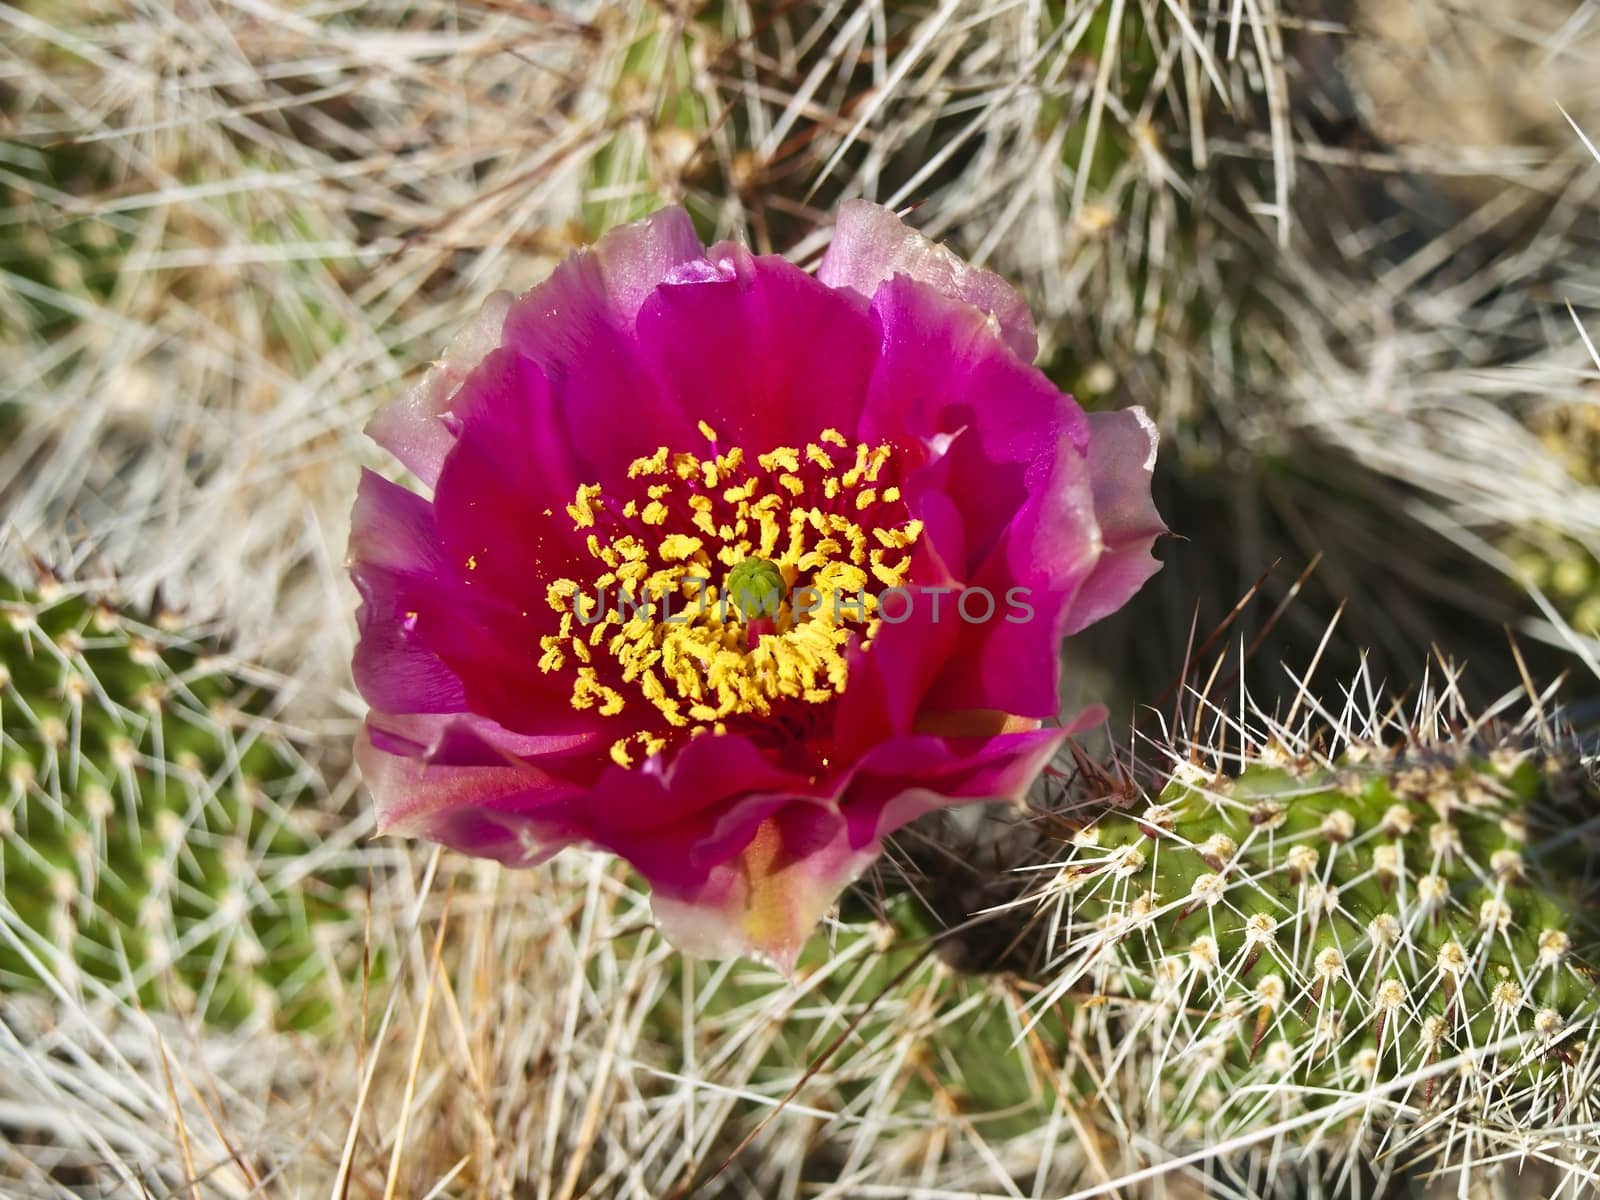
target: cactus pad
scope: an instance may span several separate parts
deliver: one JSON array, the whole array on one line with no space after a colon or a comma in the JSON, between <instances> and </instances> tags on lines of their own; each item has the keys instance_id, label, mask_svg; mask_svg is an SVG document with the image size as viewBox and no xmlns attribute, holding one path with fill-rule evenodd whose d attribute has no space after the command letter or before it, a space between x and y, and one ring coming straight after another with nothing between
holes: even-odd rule
<instances>
[{"instance_id":1,"label":"cactus pad","mask_svg":"<svg viewBox=\"0 0 1600 1200\"><path fill-rule=\"evenodd\" d=\"M1272 754L1229 777L1185 767L1153 802L1113 813L1083 829L1039 901L1059 914L1057 936L1071 942L1053 994L1095 995L1094 1022L1128 1054L1149 1055L1176 1122L1197 1138L1223 1136L1359 1098L1349 1118L1424 1125L1443 1112L1507 1131L1541 1126L1595 1105L1600 876L1595 786L1575 759L1509 750L1403 755L1357 745L1331 761Z\"/></svg>"},{"instance_id":2,"label":"cactus pad","mask_svg":"<svg viewBox=\"0 0 1600 1200\"><path fill-rule=\"evenodd\" d=\"M209 646L48 582L38 592L0 591L0 919L0 987L99 992L229 1025L258 1020L308 1029L331 1015L334 989L360 965L361 884L347 852L319 837L318 779L271 715L276 693L264 679L253 681Z\"/></svg>"}]
</instances>

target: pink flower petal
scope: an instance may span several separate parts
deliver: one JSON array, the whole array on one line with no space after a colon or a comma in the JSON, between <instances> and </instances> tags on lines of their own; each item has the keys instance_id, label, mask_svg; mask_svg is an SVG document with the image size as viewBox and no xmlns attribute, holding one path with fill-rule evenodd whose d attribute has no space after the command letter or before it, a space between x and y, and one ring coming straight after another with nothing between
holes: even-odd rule
<instances>
[{"instance_id":1,"label":"pink flower petal","mask_svg":"<svg viewBox=\"0 0 1600 1200\"><path fill-rule=\"evenodd\" d=\"M484 357L501 343L502 330L513 299L508 292L496 292L487 299L477 315L455 335L439 361L426 372L421 382L396 401L379 411L369 422L364 431L380 445L389 450L428 487L434 486L444 459L455 439L440 419L465 379Z\"/></svg>"},{"instance_id":2,"label":"pink flower petal","mask_svg":"<svg viewBox=\"0 0 1600 1200\"><path fill-rule=\"evenodd\" d=\"M674 269L684 263L702 259L704 251L686 211L670 206L638 221L612 229L593 246L575 251L544 281L517 299L505 322L505 343L544 367L552 377L560 377L567 365L583 360L633 332L634 319L645 301Z\"/></svg>"},{"instance_id":3,"label":"pink flower petal","mask_svg":"<svg viewBox=\"0 0 1600 1200\"><path fill-rule=\"evenodd\" d=\"M727 957L748 953L763 959L790 975L802 948L839 893L874 861L879 851L875 844L856 849L849 846L844 819L825 805L797 801L765 820L739 855L716 866L702 886L684 895L654 887L651 900L654 917L668 940L683 953L700 957Z\"/></svg>"},{"instance_id":4,"label":"pink flower petal","mask_svg":"<svg viewBox=\"0 0 1600 1200\"><path fill-rule=\"evenodd\" d=\"M517 865L535 863L573 840L562 833L558 805L582 793L582 788L562 780L519 756L537 744L551 751L575 748L571 742L543 738L537 743L500 734L491 724L474 729L481 746L465 764L432 761L440 755L440 743L449 736L448 725L435 721L424 723L391 719L385 722L370 722L356 743L356 760L377 807L380 832L428 838L462 852ZM505 755L499 762L483 748L494 746L499 738ZM540 811L552 813L550 822L541 821ZM426 744L410 741L418 736L429 739ZM401 747L418 753L395 753Z\"/></svg>"},{"instance_id":5,"label":"pink flower petal","mask_svg":"<svg viewBox=\"0 0 1600 1200\"><path fill-rule=\"evenodd\" d=\"M747 739L734 735L693 738L668 764L657 758L636 771L611 766L593 788L585 804L585 825L594 831L591 840L604 841L607 835L631 838L690 821L698 815L753 792L791 792L805 787L805 778L774 763ZM663 870L682 864L691 877L695 873L692 864L667 861Z\"/></svg>"},{"instance_id":6,"label":"pink flower petal","mask_svg":"<svg viewBox=\"0 0 1600 1200\"><path fill-rule=\"evenodd\" d=\"M1069 600L1096 568L1102 552L1086 465L1069 441L1059 442L1050 473L1033 488L987 559L966 580L972 591L967 611L977 618L992 610L988 620L959 621L960 635L925 702L929 709L987 707L1034 718L1052 718L1059 710L1059 647L1067 623Z\"/></svg>"},{"instance_id":7,"label":"pink flower petal","mask_svg":"<svg viewBox=\"0 0 1600 1200\"><path fill-rule=\"evenodd\" d=\"M684 209L668 207L634 223L611 230L592 248L575 251L548 279L519 297L507 318L505 343L539 366L561 397L561 422L574 461L587 484L616 476L635 458L653 453L660 444L679 446L694 432L694 422L659 397L639 358L635 324L642 306L663 282L685 263L702 263L704 251Z\"/></svg>"},{"instance_id":8,"label":"pink flower petal","mask_svg":"<svg viewBox=\"0 0 1600 1200\"><path fill-rule=\"evenodd\" d=\"M1057 729L979 739L944 739L927 735L898 739L878 747L851 776L839 799L764 795L746 800L729 818L745 823L740 848L734 858L720 857L700 881L692 885L644 876L652 883L652 909L667 938L684 953L712 957L753 953L789 973L811 932L848 884L858 878L881 854L881 839L915 818L944 807L977 801L1016 802L1055 752L1065 734Z\"/></svg>"},{"instance_id":9,"label":"pink flower petal","mask_svg":"<svg viewBox=\"0 0 1600 1200\"><path fill-rule=\"evenodd\" d=\"M366 432L403 462L425 485L432 487L454 442L453 432L442 422L464 381L492 349L509 344L556 376L605 349L626 351L634 317L645 299L673 267L704 253L689 218L681 208L668 208L606 234L594 247L577 250L542 283L514 301L509 293L497 292L489 298L477 316L458 332L437 364L405 396L384 408L369 422ZM650 405L640 405L640 412L648 419Z\"/></svg>"},{"instance_id":10,"label":"pink flower petal","mask_svg":"<svg viewBox=\"0 0 1600 1200\"><path fill-rule=\"evenodd\" d=\"M495 596L502 607L549 614L544 602L545 587L553 579L586 569L589 559L566 511L583 479L563 430L561 399L537 364L510 349L499 349L487 357L457 396L452 422L458 439L440 474L434 504L449 566L464 585Z\"/></svg>"},{"instance_id":11,"label":"pink flower petal","mask_svg":"<svg viewBox=\"0 0 1600 1200\"><path fill-rule=\"evenodd\" d=\"M1120 609L1162 565L1151 552L1155 540L1168 531L1153 503L1151 484L1159 433L1142 408L1090 414L1089 474L1094 496L1095 517L1100 527L1104 549L1093 572L1076 592L1062 630L1070 635Z\"/></svg>"},{"instance_id":12,"label":"pink flower petal","mask_svg":"<svg viewBox=\"0 0 1600 1200\"><path fill-rule=\"evenodd\" d=\"M882 346L863 414L864 436L894 440L899 429L927 443L942 437L947 460L944 489L961 508L966 529L968 564L980 563L1012 520L1017 509L1053 468L1057 442L1066 439L1081 450L1088 446L1088 429L1083 413L1040 372L1009 353L989 325L969 305L902 275L878 289L871 311L881 331Z\"/></svg>"},{"instance_id":13,"label":"pink flower petal","mask_svg":"<svg viewBox=\"0 0 1600 1200\"><path fill-rule=\"evenodd\" d=\"M841 805L850 822L855 844L880 839L928 812L973 802L1018 803L1054 756L1068 733L1062 728L1005 731L985 737L948 737L923 734L886 741L862 760Z\"/></svg>"},{"instance_id":14,"label":"pink flower petal","mask_svg":"<svg viewBox=\"0 0 1600 1200\"><path fill-rule=\"evenodd\" d=\"M1090 430L1081 411L1040 373L1012 355L971 307L902 275L880 288L871 308L883 331L883 346L863 420L875 431L903 426L926 441L947 438L943 453L921 470L936 480L929 491L948 500L959 513L964 560L949 564L958 585L986 591L995 604L991 617L982 619L988 601L978 592L963 620L959 595L917 597L920 609L941 605L940 674L922 701L933 708L993 708L1035 718L1054 716L1058 707L1058 646L1071 597L1093 568L1102 550L1085 459ZM1030 617L1007 599L1013 588L1025 588Z\"/></svg>"},{"instance_id":15,"label":"pink flower petal","mask_svg":"<svg viewBox=\"0 0 1600 1200\"><path fill-rule=\"evenodd\" d=\"M782 258L753 256L735 247L717 246L716 272L677 276L655 292L638 313L637 341L664 400L716 431L724 449L737 445L753 456L779 446L802 447L829 427L853 438L863 395L879 348L866 312Z\"/></svg>"},{"instance_id":16,"label":"pink flower petal","mask_svg":"<svg viewBox=\"0 0 1600 1200\"><path fill-rule=\"evenodd\" d=\"M352 577L364 600L357 615L360 638L354 655L353 672L358 687L370 703L383 710L425 713L460 711L466 700L461 681L416 635L417 613L437 586L442 564L432 507L418 495L364 470L353 511L350 550Z\"/></svg>"},{"instance_id":17,"label":"pink flower petal","mask_svg":"<svg viewBox=\"0 0 1600 1200\"><path fill-rule=\"evenodd\" d=\"M911 732L922 708L929 688L940 674L960 636L960 623L951 620L951 596L959 585L939 553L948 542L936 544L930 538L917 555L907 585L912 597L904 619L883 621L869 651L853 650L849 660L849 685L838 701L839 711L834 723L836 751L844 762L854 762L888 737ZM892 597L888 602L891 618L900 616L903 600ZM933 589L941 589L942 611L935 610Z\"/></svg>"},{"instance_id":18,"label":"pink flower petal","mask_svg":"<svg viewBox=\"0 0 1600 1200\"><path fill-rule=\"evenodd\" d=\"M968 304L993 317L1007 346L1024 362L1031 362L1038 351L1034 325L1026 304L1009 284L992 272L966 264L957 255L911 228L890 210L864 200L852 200L841 205L832 240L819 267L816 277L829 287L850 289L871 301L881 286L899 273L926 284L945 295Z\"/></svg>"}]
</instances>

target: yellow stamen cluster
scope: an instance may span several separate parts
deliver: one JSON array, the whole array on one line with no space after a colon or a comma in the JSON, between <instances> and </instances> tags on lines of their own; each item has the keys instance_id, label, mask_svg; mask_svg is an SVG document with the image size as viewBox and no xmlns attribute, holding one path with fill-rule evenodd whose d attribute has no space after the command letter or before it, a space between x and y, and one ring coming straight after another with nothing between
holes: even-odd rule
<instances>
[{"instance_id":1,"label":"yellow stamen cluster","mask_svg":"<svg viewBox=\"0 0 1600 1200\"><path fill-rule=\"evenodd\" d=\"M911 519L887 471L895 454L889 445L853 444L831 428L805 447L777 447L750 459L740 447L719 452L715 431L703 422L698 427L712 448L709 457L661 448L628 467L635 494L619 504L596 484L580 486L567 512L603 571L593 580L560 579L548 585L546 602L560 617L559 632L541 638L540 671L573 673L571 704L611 717L647 703L649 729L616 740L611 757L624 767L664 748L673 732L724 731L731 716L769 716L780 704L822 704L844 691L851 643L869 644L880 625L876 594L905 583L922 523ZM730 571L752 557L767 560L781 572L785 593L776 615L753 631L727 594Z\"/></svg>"}]
</instances>

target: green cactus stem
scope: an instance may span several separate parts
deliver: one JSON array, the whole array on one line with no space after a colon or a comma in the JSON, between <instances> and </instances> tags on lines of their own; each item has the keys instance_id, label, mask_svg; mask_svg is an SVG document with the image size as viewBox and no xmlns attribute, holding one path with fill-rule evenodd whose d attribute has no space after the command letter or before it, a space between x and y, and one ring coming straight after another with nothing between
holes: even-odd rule
<instances>
[{"instance_id":1,"label":"green cactus stem","mask_svg":"<svg viewBox=\"0 0 1600 1200\"><path fill-rule=\"evenodd\" d=\"M0 596L0 981L3 989L66 989L193 1015L226 1027L258 1020L306 1030L330 1020L343 982L359 979L364 881L345 845L320 837L317 778L293 742L272 719L274 689L226 662L212 646L159 625L135 621L114 607L48 581L32 593L5 586Z\"/></svg>"}]
</instances>

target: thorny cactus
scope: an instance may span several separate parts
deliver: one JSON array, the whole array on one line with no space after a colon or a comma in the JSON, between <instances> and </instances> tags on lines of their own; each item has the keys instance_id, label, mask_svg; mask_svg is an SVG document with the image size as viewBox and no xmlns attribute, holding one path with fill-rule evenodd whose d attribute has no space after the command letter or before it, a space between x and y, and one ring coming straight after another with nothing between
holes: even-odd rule
<instances>
[{"instance_id":1,"label":"thorny cactus","mask_svg":"<svg viewBox=\"0 0 1600 1200\"><path fill-rule=\"evenodd\" d=\"M1095 1072L1104 1079L1132 1068L1158 1102L1162 1124L1191 1146L1277 1133L1303 1150L1337 1144L1355 1161L1450 1165L1503 1151L1580 1165L1568 1181L1595 1167L1582 1135L1600 1115L1600 790L1571 746L1426 737L1399 748L1353 738L1332 754L1274 739L1226 773L1183 760L1161 793L1083 825L1035 897L1056 964L1037 1001L1042 1012L1063 1001L1076 1007L1075 1032L1099 1052Z\"/></svg>"},{"instance_id":2,"label":"thorny cactus","mask_svg":"<svg viewBox=\"0 0 1600 1200\"><path fill-rule=\"evenodd\" d=\"M358 830L324 842L319 829L320 779L273 720L274 690L223 660L214 647L158 624L142 624L103 602L47 581L36 592L0 589L0 883L0 990L59 988L188 1013L220 1026L259 1021L310 1029L332 1017L334 1000L360 967L363 876L348 865L348 844Z\"/></svg>"},{"instance_id":3,"label":"thorny cactus","mask_svg":"<svg viewBox=\"0 0 1600 1200\"><path fill-rule=\"evenodd\" d=\"M747 964L695 964L665 953L632 915L614 919L629 935L591 938L635 965L593 975L593 988L628 977L642 1002L618 1005L622 1054L651 1066L634 1078L660 1128L695 1121L702 1165L646 1138L654 1178L716 1179L730 1197L793 1180L864 1187L915 1178L923 1187L1063 1195L1110 1182L1129 1196L1157 1178L1224 1195L1423 1195L1430 1178L1456 1169L1573 1196L1597 1166L1585 1140L1600 1112L1600 1001L1592 968L1600 948L1597 792L1572 740L1518 731L1430 735L1452 720L1444 703L1430 700L1398 740L1379 712L1358 737L1316 723L1227 771L1189 766L1187 750L1157 750L1186 763L1152 791L1130 782L1112 811L1085 825L1086 800L1116 781L1093 768L1044 780L1034 806L957 828L948 815L903 834L889 860L847 897L835 926L808 946L790 986ZM582 1175L605 1191L638 1163L595 1150Z\"/></svg>"}]
</instances>

